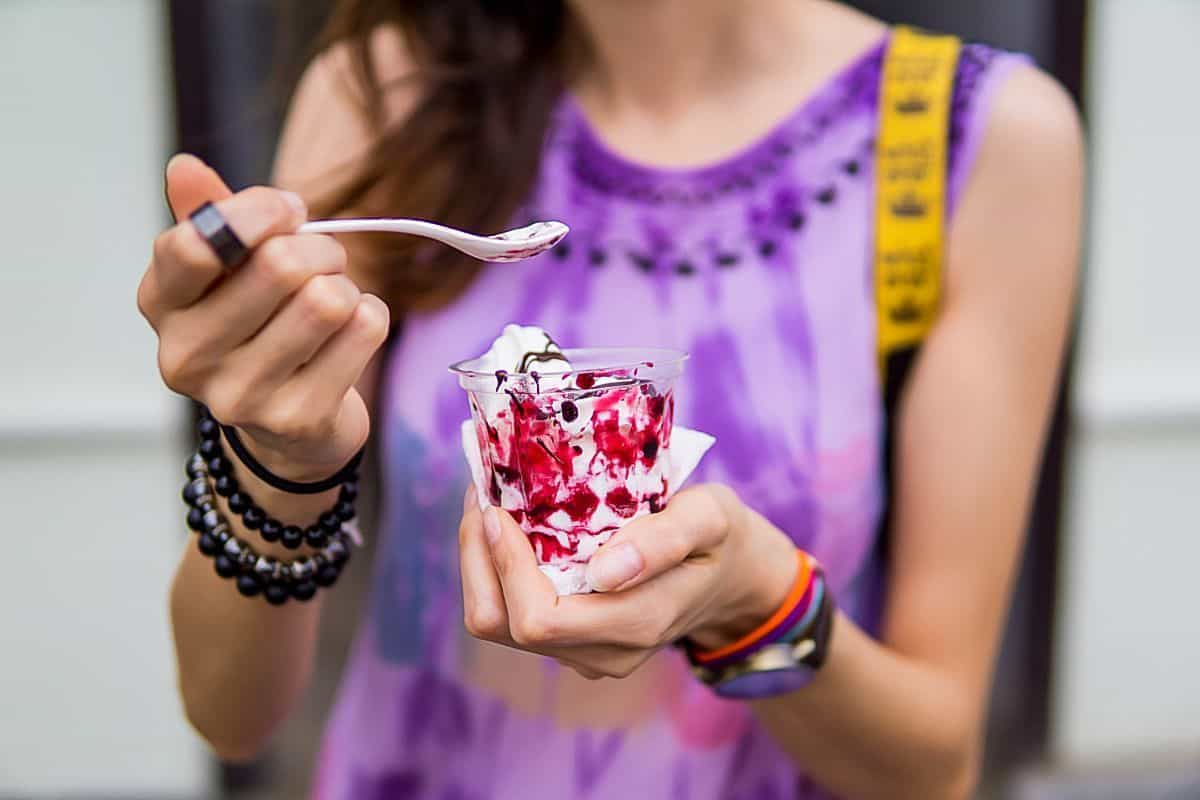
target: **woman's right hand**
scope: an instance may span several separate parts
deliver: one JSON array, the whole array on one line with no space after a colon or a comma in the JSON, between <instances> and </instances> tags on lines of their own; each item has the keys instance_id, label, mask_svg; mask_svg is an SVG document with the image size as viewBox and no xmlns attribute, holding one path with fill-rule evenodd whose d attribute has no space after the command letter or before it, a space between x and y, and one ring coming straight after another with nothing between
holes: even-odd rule
<instances>
[{"instance_id":1,"label":"woman's right hand","mask_svg":"<svg viewBox=\"0 0 1200 800\"><path fill-rule=\"evenodd\" d=\"M167 196L178 223L155 239L152 259L138 289L138 308L159 336L158 366L168 388L205 404L220 422L237 427L256 457L275 473L296 481L325 478L345 464L366 441L370 425L367 407L354 385L388 334L389 312L382 299L362 292L346 274L347 254L340 244L330 236L295 233L308 214L302 201L296 194L260 186L233 194L216 173L193 156L178 156L167 165ZM248 261L233 271L225 269L187 217L206 201L213 201L244 244L253 251Z\"/></svg>"}]
</instances>

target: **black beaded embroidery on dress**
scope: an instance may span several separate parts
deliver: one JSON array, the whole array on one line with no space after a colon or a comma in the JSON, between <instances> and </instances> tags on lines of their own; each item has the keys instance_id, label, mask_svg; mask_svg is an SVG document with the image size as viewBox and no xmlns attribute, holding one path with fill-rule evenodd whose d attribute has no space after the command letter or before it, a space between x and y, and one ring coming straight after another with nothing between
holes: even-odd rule
<instances>
[{"instance_id":1,"label":"black beaded embroidery on dress","mask_svg":"<svg viewBox=\"0 0 1200 800\"><path fill-rule=\"evenodd\" d=\"M880 44L844 71L762 139L726 161L710 167L677 172L643 167L623 160L604 147L578 115L563 114L550 132L548 148L566 150L570 173L595 201L615 197L652 207L674 206L695 207L711 206L731 196L771 185L769 179L785 169L797 155L823 139L838 121L869 106L876 109L886 47ZM683 278L696 276L704 269L729 270L750 262L769 260L778 252L781 238L798 236L807 230L816 210L837 206L840 181L855 181L873 174L875 140L872 134L808 176L800 176L799 195L794 207L774 212L767 226L724 238L716 250L685 246L655 257L645 242L632 242L610 236L588 239L589 231L574 231L574 244L591 268L600 269L613 263L614 258L647 275L663 269ZM948 172L953 174L963 154L967 126L984 75L1001 52L977 43L963 45L954 83L948 139ZM566 261L576 250L566 241L553 251L553 257ZM525 224L554 217L554 213L525 210Z\"/></svg>"}]
</instances>

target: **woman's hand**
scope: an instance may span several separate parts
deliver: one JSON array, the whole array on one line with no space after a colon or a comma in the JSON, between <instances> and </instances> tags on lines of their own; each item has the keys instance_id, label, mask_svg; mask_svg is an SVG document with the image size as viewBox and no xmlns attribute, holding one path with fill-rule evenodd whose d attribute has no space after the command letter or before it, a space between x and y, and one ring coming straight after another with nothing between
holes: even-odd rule
<instances>
[{"instance_id":1,"label":"woman's hand","mask_svg":"<svg viewBox=\"0 0 1200 800\"><path fill-rule=\"evenodd\" d=\"M325 477L339 468L364 444L369 432L368 411L354 384L388 333L388 309L380 299L361 292L346 274L347 258L344 248L330 236L295 234L307 217L303 201L296 194L259 186L234 194L212 170L192 156L179 156L167 166L167 196L178 223L154 241L153 257L138 289L138 307L159 336L158 363L167 387L207 405L220 422L239 427L256 456L274 471L297 480ZM212 200L253 255L237 270L226 270L187 218L204 202Z\"/></svg>"},{"instance_id":2,"label":"woman's hand","mask_svg":"<svg viewBox=\"0 0 1200 800\"><path fill-rule=\"evenodd\" d=\"M717 647L745 634L770 616L784 599L795 573L794 545L780 532L744 505L725 486L707 485L683 491L672 499L665 510L629 523L596 553L589 565L588 578L597 593L559 598L539 567L526 535L508 514L491 506L481 514L473 488L467 494L459 533L465 624L473 636L555 658L588 678L626 677L663 646L687 636L704 647Z\"/></svg>"}]
</instances>

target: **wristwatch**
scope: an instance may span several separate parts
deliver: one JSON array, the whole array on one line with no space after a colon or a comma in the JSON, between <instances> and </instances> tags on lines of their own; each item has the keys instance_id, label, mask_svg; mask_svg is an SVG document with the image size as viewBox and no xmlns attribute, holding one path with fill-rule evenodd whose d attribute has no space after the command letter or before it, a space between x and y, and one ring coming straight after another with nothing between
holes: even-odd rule
<instances>
[{"instance_id":1,"label":"wristwatch","mask_svg":"<svg viewBox=\"0 0 1200 800\"><path fill-rule=\"evenodd\" d=\"M694 675L720 696L735 699L760 699L796 691L808 685L825 662L834 616L835 605L825 580L821 577L814 582L813 590L821 594L812 601L818 603L816 615L809 624L792 629L782 637L760 647L731 663L700 664L689 647L685 646Z\"/></svg>"}]
</instances>

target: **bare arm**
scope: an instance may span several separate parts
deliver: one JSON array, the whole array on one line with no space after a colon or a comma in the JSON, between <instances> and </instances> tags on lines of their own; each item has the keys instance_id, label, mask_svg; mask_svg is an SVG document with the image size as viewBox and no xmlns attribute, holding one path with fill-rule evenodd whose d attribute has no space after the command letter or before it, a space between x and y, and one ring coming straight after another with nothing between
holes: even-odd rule
<instances>
[{"instance_id":1,"label":"bare arm","mask_svg":"<svg viewBox=\"0 0 1200 800\"><path fill-rule=\"evenodd\" d=\"M295 706L310 682L323 597L320 591L310 602L274 607L257 600L246 600L214 572L212 561L197 550L190 536L170 589L170 610L178 669L179 687L188 719L222 760L235 762L254 758ZM321 495L299 496L277 492L235 463L238 482L272 516L288 524L307 526L336 500L336 489ZM236 535L252 544L259 553L290 561L302 553L264 542L252 531L246 530L237 516L229 513L222 500L222 508ZM374 358L356 385L367 404L373 404L379 357Z\"/></svg>"},{"instance_id":2,"label":"bare arm","mask_svg":"<svg viewBox=\"0 0 1200 800\"><path fill-rule=\"evenodd\" d=\"M212 562L200 554L190 538L171 588L170 605L181 693L189 720L223 760L237 761L254 757L294 707L310 682L322 600L320 591L312 602L273 607L261 601L246 601L213 571ZM349 97L338 50L315 61L300 84L282 137L275 172L275 184L310 199L339 171L353 168L355 158L369 146L370 134ZM308 525L336 499L336 490L308 498L274 491L236 463L238 481L268 513L286 523ZM177 213L204 200L205 184L216 176L206 176L197 161L176 167L168 177ZM354 385L366 408L373 408L380 357L376 352ZM267 543L241 526L240 519L224 510L237 535L252 543L257 551L290 560L298 554ZM348 252L346 273L364 292L370 289L355 272L354 241L341 242ZM388 60L400 60L398 42L384 41L379 55ZM284 459L274 464L268 454L260 453L264 461L284 475L294 467ZM374 340L361 346L378 346Z\"/></svg>"},{"instance_id":3,"label":"bare arm","mask_svg":"<svg viewBox=\"0 0 1200 800\"><path fill-rule=\"evenodd\" d=\"M975 172L950 235L947 300L941 320L922 351L900 413L893 557L881 643L871 639L844 617L838 620L827 664L809 690L756 705L756 711L780 743L822 783L849 797L934 798L969 797L976 779L988 689L1067 331L1077 270L1082 188L1082 138L1070 99L1045 75L1029 70L1013 76L999 96Z\"/></svg>"}]
</instances>

